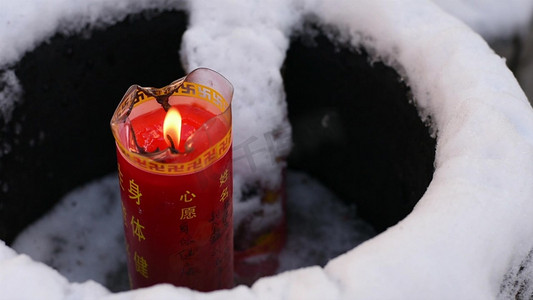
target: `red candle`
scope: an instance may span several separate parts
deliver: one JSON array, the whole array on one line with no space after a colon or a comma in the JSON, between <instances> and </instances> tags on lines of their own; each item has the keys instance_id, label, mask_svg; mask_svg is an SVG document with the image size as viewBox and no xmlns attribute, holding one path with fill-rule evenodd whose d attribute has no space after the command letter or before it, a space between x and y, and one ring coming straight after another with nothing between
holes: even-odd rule
<instances>
[{"instance_id":1,"label":"red candle","mask_svg":"<svg viewBox=\"0 0 533 300\"><path fill-rule=\"evenodd\" d=\"M208 69L197 69L185 77L161 89L145 88L134 85L127 92L116 110L111 123L116 142L119 175L130 280L132 288L144 287L159 283L169 283L202 291L208 291L233 287L233 264L231 110L230 103L233 91L230 83L219 74Z\"/></svg>"}]
</instances>

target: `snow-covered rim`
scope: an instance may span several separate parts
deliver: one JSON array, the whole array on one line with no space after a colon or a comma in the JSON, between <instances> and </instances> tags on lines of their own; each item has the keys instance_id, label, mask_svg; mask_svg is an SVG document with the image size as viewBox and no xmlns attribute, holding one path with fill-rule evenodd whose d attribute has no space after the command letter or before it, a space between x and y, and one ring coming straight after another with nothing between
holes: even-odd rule
<instances>
[{"instance_id":1,"label":"snow-covered rim","mask_svg":"<svg viewBox=\"0 0 533 300\"><path fill-rule=\"evenodd\" d=\"M347 1L333 5L328 1L295 1L305 13L316 15L318 20L339 30L341 39L356 46L364 46L377 58L397 69L411 88L422 118L431 118L437 141L434 177L427 191L411 214L395 226L351 251L332 260L325 268L315 267L293 271L260 280L250 288L240 287L207 295L165 285L105 296L103 290L96 291L94 283L78 284L69 282L48 268L54 279L51 286L61 284L66 295L100 295L108 299L125 299L149 297L187 299L194 295L195 299L337 299L405 299L410 298L489 299L497 296L505 272L515 263L523 258L532 247L533 225L533 185L531 181L533 173L533 113L528 101L502 59L494 54L483 40L460 22L445 14L429 0L389 0ZM44 268L2 245L0 256L3 268L13 267L10 280L17 280L16 267ZM33 281L25 273L23 281ZM42 278L34 281L43 283Z\"/></svg>"},{"instance_id":2,"label":"snow-covered rim","mask_svg":"<svg viewBox=\"0 0 533 300\"><path fill-rule=\"evenodd\" d=\"M377 237L329 263L324 270L327 276L339 285L342 296L355 295L362 299L386 299L428 295L453 299L490 299L498 295L501 282L512 261L523 258L532 247L533 219L528 217L533 212L531 176L533 172L533 116L531 107L513 75L507 68L503 59L494 54L482 38L429 2L414 1L376 1L368 6L372 12L364 11L355 5L349 8L319 7L317 13L323 21L345 30L346 39L372 49L377 57L394 66L404 76L413 93L422 119L430 117L437 140L434 177L426 192L410 215L398 224ZM372 17L381 22L360 21Z\"/></svg>"}]
</instances>

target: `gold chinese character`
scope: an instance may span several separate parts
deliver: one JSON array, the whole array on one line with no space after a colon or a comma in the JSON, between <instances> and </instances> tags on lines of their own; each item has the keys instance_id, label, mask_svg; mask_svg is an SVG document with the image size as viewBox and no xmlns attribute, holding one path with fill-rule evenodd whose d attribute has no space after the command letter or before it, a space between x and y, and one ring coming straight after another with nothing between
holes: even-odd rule
<instances>
[{"instance_id":1,"label":"gold chinese character","mask_svg":"<svg viewBox=\"0 0 533 300\"><path fill-rule=\"evenodd\" d=\"M135 219L135 218L133 215L131 221L132 229L132 233L133 235L138 237L139 241L144 240L145 240L145 237L143 233L142 229L146 228L140 224L139 219Z\"/></svg>"},{"instance_id":2,"label":"gold chinese character","mask_svg":"<svg viewBox=\"0 0 533 300\"><path fill-rule=\"evenodd\" d=\"M220 198L220 202L224 202L229 196L229 188L226 186L222 192Z\"/></svg>"},{"instance_id":3,"label":"gold chinese character","mask_svg":"<svg viewBox=\"0 0 533 300\"><path fill-rule=\"evenodd\" d=\"M221 175L219 179L220 183L219 187L220 186L221 186L225 183L226 183L229 177L229 171L227 168Z\"/></svg>"},{"instance_id":4,"label":"gold chinese character","mask_svg":"<svg viewBox=\"0 0 533 300\"><path fill-rule=\"evenodd\" d=\"M196 206L191 206L193 207L182 208L181 211L181 215L180 219L182 220L187 219L192 219L196 217Z\"/></svg>"},{"instance_id":5,"label":"gold chinese character","mask_svg":"<svg viewBox=\"0 0 533 300\"><path fill-rule=\"evenodd\" d=\"M131 179L130 182L129 190L128 190L130 194L129 197L131 199L136 199L136 204L139 205L140 205L140 197L142 196L139 186L135 183L133 179Z\"/></svg>"},{"instance_id":6,"label":"gold chinese character","mask_svg":"<svg viewBox=\"0 0 533 300\"><path fill-rule=\"evenodd\" d=\"M134 258L135 266L136 271L142 275L143 277L148 278L148 264L144 257L140 256L135 250L134 254Z\"/></svg>"},{"instance_id":7,"label":"gold chinese character","mask_svg":"<svg viewBox=\"0 0 533 300\"><path fill-rule=\"evenodd\" d=\"M187 190L185 193L180 196L180 201L189 202L191 202L196 196L195 194Z\"/></svg>"},{"instance_id":8,"label":"gold chinese character","mask_svg":"<svg viewBox=\"0 0 533 300\"><path fill-rule=\"evenodd\" d=\"M125 190L123 184L124 179L123 178L123 173L122 173L120 168L120 164L118 164L118 168L119 182L121 189L122 190L124 191Z\"/></svg>"}]
</instances>

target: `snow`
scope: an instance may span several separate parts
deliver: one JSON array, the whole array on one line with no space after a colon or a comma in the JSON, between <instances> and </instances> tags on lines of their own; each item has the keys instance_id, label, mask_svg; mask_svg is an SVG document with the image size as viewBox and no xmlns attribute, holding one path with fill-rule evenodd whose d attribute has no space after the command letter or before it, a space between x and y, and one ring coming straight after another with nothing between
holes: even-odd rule
<instances>
[{"instance_id":1,"label":"snow","mask_svg":"<svg viewBox=\"0 0 533 300\"><path fill-rule=\"evenodd\" d=\"M113 174L78 188L66 195L54 208L51 212L30 226L19 235L12 246L17 252L29 255L32 259L45 263L57 270L71 282L84 282L91 279L114 291L120 291L129 289L127 273L121 209L117 175ZM280 265L279 272L315 265L324 265L331 259L375 235L370 226L357 218L355 208L347 206L317 181L302 173L291 171L288 176L288 232L287 245L279 255ZM314 243L318 239L324 243Z\"/></svg>"},{"instance_id":2,"label":"snow","mask_svg":"<svg viewBox=\"0 0 533 300\"><path fill-rule=\"evenodd\" d=\"M286 108L280 70L291 34L300 29L303 20L310 18L331 29L331 36L355 47L364 47L373 57L394 67L410 87L421 118L429 121L437 142L434 177L426 192L410 215L380 235L333 259L323 268L318 266L292 271L261 279L250 288L241 286L232 290L203 294L165 285L111 295L95 282L71 283L50 268L15 253L8 246L0 245L0 287L9 297L33 299L36 295L57 298L103 297L110 299L156 298L183 299L194 297L201 299L268 299L275 298L298 299L403 299L407 298L470 299L512 298L516 292L516 280L524 293L531 290L531 263L528 255L533 247L533 202L533 111L512 73L506 68L504 59L495 54L481 37L492 38L520 33L531 20L532 3L526 0L492 1L367 0L330 2L323 0L276 0L260 2L230 0L218 1L198 0L175 4L170 1L93 0L84 2L27 0L23 2L5 1L0 16L0 67L7 70L12 91L17 91L16 80L9 69L25 53L57 32L79 32L92 26L106 26L123 18L128 14L152 7L174 9L184 6L190 13L190 25L183 38L182 59L188 70L201 66L208 66L224 74L235 86L234 110L235 147L253 139L254 160L235 160L236 183L243 184L258 179L266 188L278 185L283 164L272 163L277 156L284 156L288 150ZM9 113L13 101L4 88L0 93L2 113ZM274 152L267 135L280 131L282 138L274 142ZM465 22L446 14L435 2ZM471 26L482 35L473 32L466 24Z\"/></svg>"},{"instance_id":3,"label":"snow","mask_svg":"<svg viewBox=\"0 0 533 300\"><path fill-rule=\"evenodd\" d=\"M299 15L286 0L260 2L230 1L232 7L221 14L220 10L221 4L210 1L191 1L190 26L183 36L181 52L185 68L190 71L201 66L208 66L223 74L235 87L232 105L234 125L238 128L246 128L246 130L235 130L234 135L235 156L240 157L243 147L250 137L255 137L251 151L255 152L261 149L272 149L265 137L274 132L282 136L275 141L276 149L259 153L253 156L253 163L244 159L236 159L234 165L234 174L245 174L248 182L260 182L262 186L276 189L280 184L281 174L284 165L276 162L276 157L286 157L290 148L290 126L286 117L286 107L280 70L289 44L290 27L297 21ZM238 202L240 195L236 195L234 201Z\"/></svg>"},{"instance_id":4,"label":"snow","mask_svg":"<svg viewBox=\"0 0 533 300\"><path fill-rule=\"evenodd\" d=\"M0 116L4 120L4 124L6 124L10 121L12 112L14 108L14 103L19 101L22 91L22 89L16 77L15 73L11 70L8 70L0 74Z\"/></svg>"},{"instance_id":5,"label":"snow","mask_svg":"<svg viewBox=\"0 0 533 300\"><path fill-rule=\"evenodd\" d=\"M3 291L1 296L5 299L94 299L108 293L106 289L92 281L88 281L82 284L74 283L70 283L56 271L42 263L38 263L32 260L26 255L17 255L2 242L0 242L0 263L2 267L0 269L0 285Z\"/></svg>"},{"instance_id":6,"label":"snow","mask_svg":"<svg viewBox=\"0 0 533 300\"><path fill-rule=\"evenodd\" d=\"M35 260L43 262L57 270L72 282L82 282L90 279L103 284L116 282L123 285L127 285L127 278L121 281L113 274L119 274L126 268L125 246L119 190L116 189L118 182L116 173L77 189L66 195L64 199L55 206L53 212L45 216L21 233L13 245L13 249L29 255Z\"/></svg>"}]
</instances>

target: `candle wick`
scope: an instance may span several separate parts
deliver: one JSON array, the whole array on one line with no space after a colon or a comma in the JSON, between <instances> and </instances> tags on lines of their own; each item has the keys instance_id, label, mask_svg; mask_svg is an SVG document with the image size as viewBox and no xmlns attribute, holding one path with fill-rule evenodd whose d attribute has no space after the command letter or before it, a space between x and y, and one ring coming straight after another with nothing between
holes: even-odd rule
<instances>
[{"instance_id":1,"label":"candle wick","mask_svg":"<svg viewBox=\"0 0 533 300\"><path fill-rule=\"evenodd\" d=\"M174 143L170 135L168 135L166 136L170 143L170 149L171 153L176 154L180 153L179 152L175 147Z\"/></svg>"}]
</instances>

